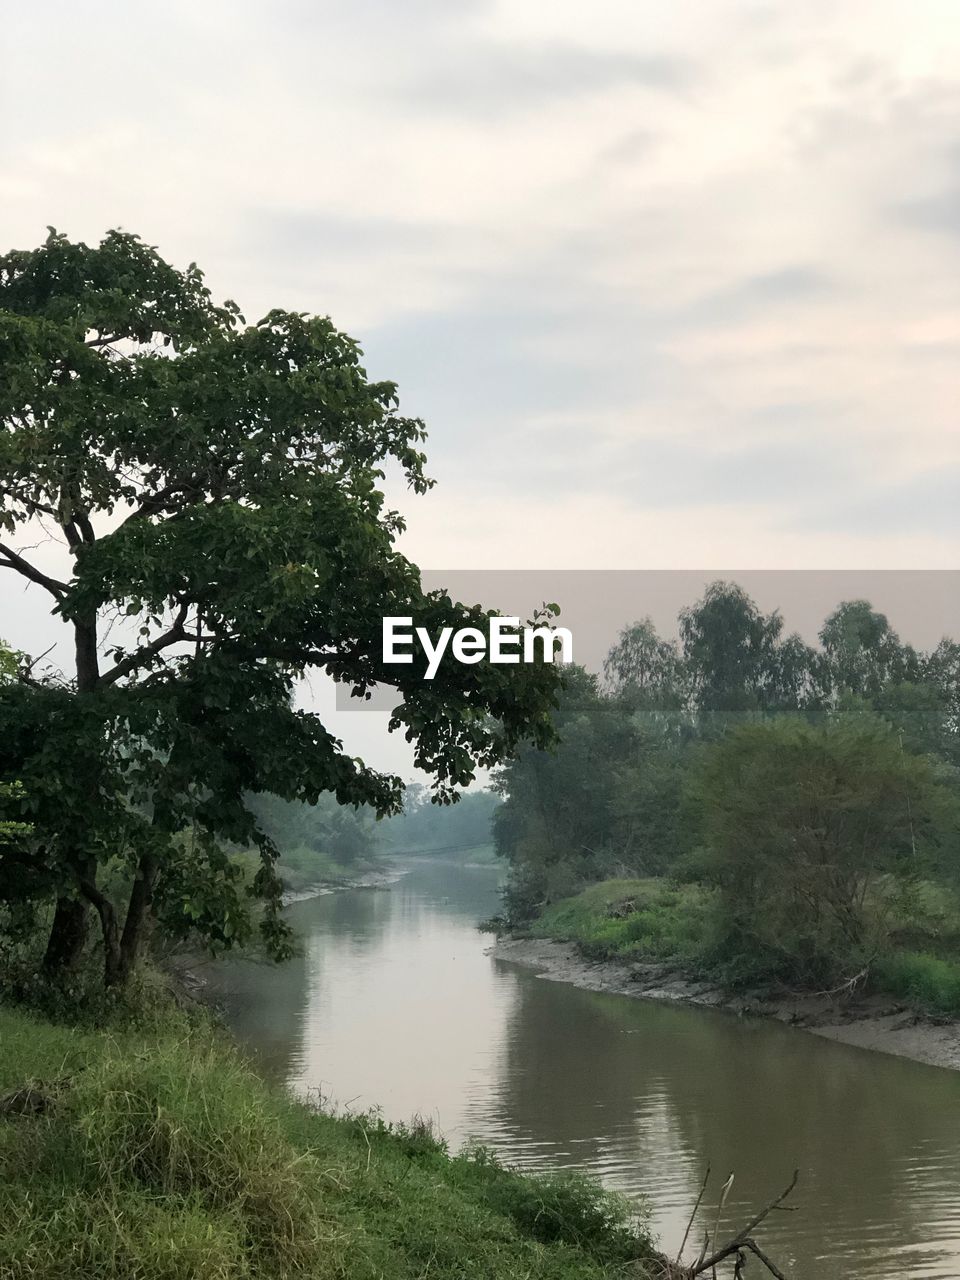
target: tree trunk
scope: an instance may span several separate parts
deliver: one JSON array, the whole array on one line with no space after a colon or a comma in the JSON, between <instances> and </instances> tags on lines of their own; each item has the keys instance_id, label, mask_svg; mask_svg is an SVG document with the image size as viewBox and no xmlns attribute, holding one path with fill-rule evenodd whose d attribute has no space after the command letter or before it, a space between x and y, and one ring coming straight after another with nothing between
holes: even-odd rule
<instances>
[{"instance_id":1,"label":"tree trunk","mask_svg":"<svg viewBox=\"0 0 960 1280\"><path fill-rule=\"evenodd\" d=\"M51 975L71 970L76 967L84 948L88 931L87 903L78 898L58 897L53 921L43 962L45 971Z\"/></svg>"},{"instance_id":2,"label":"tree trunk","mask_svg":"<svg viewBox=\"0 0 960 1280\"><path fill-rule=\"evenodd\" d=\"M137 875L132 888L123 930L119 943L118 962L112 980L108 977L107 985L125 985L135 970L144 936L149 922L153 886L157 869L155 859L147 855L143 855L138 866Z\"/></svg>"},{"instance_id":3,"label":"tree trunk","mask_svg":"<svg viewBox=\"0 0 960 1280\"><path fill-rule=\"evenodd\" d=\"M120 984L122 975L121 954L119 932L113 903L96 885L96 865L94 864L81 873L80 888L85 899L94 906L100 919L104 954L104 985L109 988Z\"/></svg>"},{"instance_id":4,"label":"tree trunk","mask_svg":"<svg viewBox=\"0 0 960 1280\"><path fill-rule=\"evenodd\" d=\"M97 636L96 613L92 619L74 620L75 654L77 677L77 692L81 694L89 692L95 689L99 680L99 659L97 647Z\"/></svg>"},{"instance_id":5,"label":"tree trunk","mask_svg":"<svg viewBox=\"0 0 960 1280\"><path fill-rule=\"evenodd\" d=\"M57 901L55 913L44 958L44 969L51 975L73 970L79 962L88 936L88 906L83 897L59 896ZM92 619L74 623L75 650L77 674L77 692L83 694L92 691L96 686L99 676L96 613ZM82 870L81 877L90 877L91 872L89 866Z\"/></svg>"}]
</instances>

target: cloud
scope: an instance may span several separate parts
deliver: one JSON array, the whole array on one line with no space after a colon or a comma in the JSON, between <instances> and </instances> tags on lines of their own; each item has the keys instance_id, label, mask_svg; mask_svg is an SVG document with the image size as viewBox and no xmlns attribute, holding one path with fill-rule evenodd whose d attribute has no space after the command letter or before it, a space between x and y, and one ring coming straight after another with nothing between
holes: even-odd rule
<instances>
[{"instance_id":1,"label":"cloud","mask_svg":"<svg viewBox=\"0 0 960 1280\"><path fill-rule=\"evenodd\" d=\"M674 92L683 88L691 79L692 67L679 58L614 51L598 51L540 41L519 48L493 42L459 48L448 55L443 65L404 79L398 90L405 103L419 104L428 109L497 118L520 109L527 110L558 99L567 100L629 85Z\"/></svg>"},{"instance_id":2,"label":"cloud","mask_svg":"<svg viewBox=\"0 0 960 1280\"><path fill-rule=\"evenodd\" d=\"M959 471L960 338L951 252L960 218L956 122L960 91L960 31L949 3L876 0L866 22L861 0L839 0L827 10L730 0L655 8L622 0L544 0L318 6L297 0L261 7L173 0L161 25L134 9L119 26L107 12L58 4L54 23L22 7L10 19L9 43L18 50L0 88L9 128L0 143L4 243L36 244L49 221L90 240L117 224L139 231L176 262L200 261L216 293L235 296L250 317L277 305L327 314L362 341L371 375L397 379L404 409L427 419L431 468L442 484L410 517L421 557L577 555L649 555L802 558L888 562L956 559L958 532L949 514L946 479Z\"/></svg>"},{"instance_id":3,"label":"cloud","mask_svg":"<svg viewBox=\"0 0 960 1280\"><path fill-rule=\"evenodd\" d=\"M896 218L908 227L926 231L945 233L951 236L960 236L960 183L933 195L899 202L893 206L893 213Z\"/></svg>"}]
</instances>

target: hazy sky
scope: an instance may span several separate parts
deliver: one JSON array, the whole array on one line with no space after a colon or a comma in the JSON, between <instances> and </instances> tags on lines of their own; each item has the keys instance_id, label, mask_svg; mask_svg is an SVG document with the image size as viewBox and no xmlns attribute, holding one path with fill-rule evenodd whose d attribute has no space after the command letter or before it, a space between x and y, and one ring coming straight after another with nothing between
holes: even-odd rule
<instances>
[{"instance_id":1,"label":"hazy sky","mask_svg":"<svg viewBox=\"0 0 960 1280\"><path fill-rule=\"evenodd\" d=\"M42 3L7 7L4 18L0 239L5 247L36 244L48 223L88 240L115 224L141 233L176 262L199 261L217 292L235 296L252 319L274 304L326 313L365 343L370 370L399 381L405 408L427 418L436 492L409 505L409 551L428 566L949 566L958 560L960 458L960 12L955 0L647 3L643 0L379 0L204 3L154 5Z\"/></svg>"},{"instance_id":2,"label":"hazy sky","mask_svg":"<svg viewBox=\"0 0 960 1280\"><path fill-rule=\"evenodd\" d=\"M199 261L216 293L235 297L251 320L274 305L326 313L364 343L370 373L397 379L405 410L426 418L435 491L422 500L396 495L410 519L404 549L426 567L737 567L955 567L960 536L960 270L960 7L952 0L808 0L804 3L614 0L360 0L122 4L43 3L6 7L0 107L0 246L36 245L48 224L90 241L115 224L140 233L175 262Z\"/></svg>"}]
</instances>

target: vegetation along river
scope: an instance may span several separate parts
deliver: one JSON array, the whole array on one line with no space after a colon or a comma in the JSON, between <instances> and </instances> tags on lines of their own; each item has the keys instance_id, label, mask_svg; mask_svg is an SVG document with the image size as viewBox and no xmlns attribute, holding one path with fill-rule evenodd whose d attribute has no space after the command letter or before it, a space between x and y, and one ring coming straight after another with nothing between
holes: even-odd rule
<instances>
[{"instance_id":1,"label":"vegetation along river","mask_svg":"<svg viewBox=\"0 0 960 1280\"><path fill-rule=\"evenodd\" d=\"M348 891L295 902L289 914L303 937L302 955L280 969L238 961L216 965L211 981L236 1035L267 1072L303 1094L321 1092L330 1103L360 1111L378 1107L390 1121L429 1116L455 1148L476 1140L525 1170L580 1168L648 1204L664 1251L675 1252L708 1159L721 1180L732 1169L737 1175L723 1218L732 1226L786 1185L795 1166L801 1170L795 1213L777 1213L761 1228L761 1242L795 1280L960 1277L960 1073L825 1041L789 1028L717 1012L594 993L539 978L531 971L484 954L492 942L475 925L498 908L498 869L431 859L413 860L391 888Z\"/></svg>"}]
</instances>

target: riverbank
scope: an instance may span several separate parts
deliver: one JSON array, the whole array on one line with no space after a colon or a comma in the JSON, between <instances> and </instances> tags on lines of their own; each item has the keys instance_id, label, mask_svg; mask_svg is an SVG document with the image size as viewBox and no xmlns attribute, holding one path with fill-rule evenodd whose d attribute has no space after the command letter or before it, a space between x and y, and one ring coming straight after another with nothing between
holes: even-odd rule
<instances>
[{"instance_id":1,"label":"riverbank","mask_svg":"<svg viewBox=\"0 0 960 1280\"><path fill-rule=\"evenodd\" d=\"M900 1056L931 1065L960 1070L960 1020L932 1020L887 996L877 995L843 1000L831 995L788 995L757 991L735 994L713 983L690 979L668 964L593 960L583 955L575 943L545 938L502 938L488 951L492 958L533 968L545 979L568 983L584 989L645 999L695 1005L723 1010L737 1015L772 1019L841 1043Z\"/></svg>"},{"instance_id":2,"label":"riverbank","mask_svg":"<svg viewBox=\"0 0 960 1280\"><path fill-rule=\"evenodd\" d=\"M0 1008L0 1274L7 1280L188 1280L279 1280L302 1276L317 1280L482 1280L600 1280L614 1272L642 1277L657 1274L658 1258L625 1204L581 1178L520 1176L502 1168L488 1154L449 1155L426 1125L386 1126L376 1115L330 1116L266 1085L214 1027L168 1010L137 1025L119 1024L103 1030L55 1025L14 1009Z\"/></svg>"},{"instance_id":3,"label":"riverbank","mask_svg":"<svg viewBox=\"0 0 960 1280\"><path fill-rule=\"evenodd\" d=\"M288 889L283 896L284 906L311 898L349 890L389 888L403 876L404 871L390 863L369 869L358 874L345 872L341 875L327 876L313 880L308 878L308 882Z\"/></svg>"}]
</instances>

